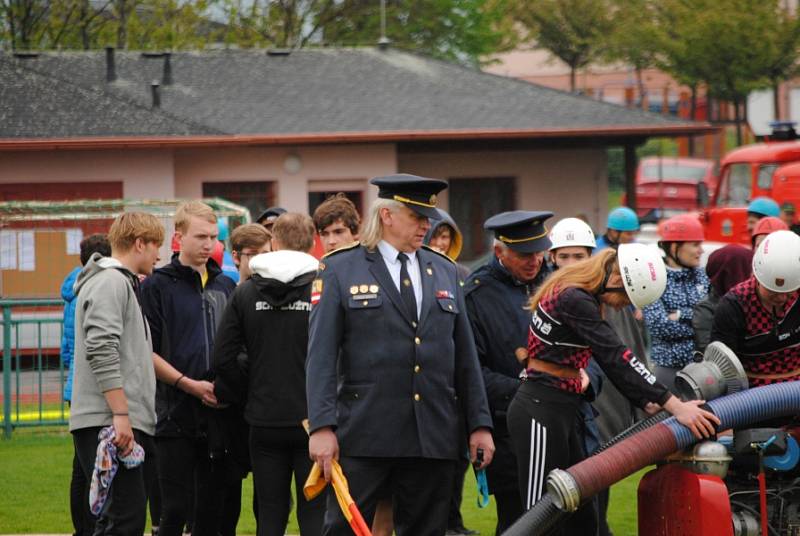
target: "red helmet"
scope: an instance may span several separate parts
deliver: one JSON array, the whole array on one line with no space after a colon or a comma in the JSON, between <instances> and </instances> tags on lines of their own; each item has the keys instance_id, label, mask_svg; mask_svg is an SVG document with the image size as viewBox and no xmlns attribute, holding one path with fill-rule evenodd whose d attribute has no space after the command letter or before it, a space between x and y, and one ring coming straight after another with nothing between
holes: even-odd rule
<instances>
[{"instance_id":1,"label":"red helmet","mask_svg":"<svg viewBox=\"0 0 800 536\"><path fill-rule=\"evenodd\" d=\"M662 242L691 242L704 240L704 232L703 227L696 215L682 214L670 218L662 222L659 226L659 233Z\"/></svg>"},{"instance_id":2,"label":"red helmet","mask_svg":"<svg viewBox=\"0 0 800 536\"><path fill-rule=\"evenodd\" d=\"M769 216L761 219L756 224L752 233L752 237L769 234L775 231L782 230L789 230L788 226L780 219L776 217Z\"/></svg>"},{"instance_id":3,"label":"red helmet","mask_svg":"<svg viewBox=\"0 0 800 536\"><path fill-rule=\"evenodd\" d=\"M212 259L216 262L218 266L222 267L223 263L224 246L223 243L217 240L213 247L210 257Z\"/></svg>"}]
</instances>

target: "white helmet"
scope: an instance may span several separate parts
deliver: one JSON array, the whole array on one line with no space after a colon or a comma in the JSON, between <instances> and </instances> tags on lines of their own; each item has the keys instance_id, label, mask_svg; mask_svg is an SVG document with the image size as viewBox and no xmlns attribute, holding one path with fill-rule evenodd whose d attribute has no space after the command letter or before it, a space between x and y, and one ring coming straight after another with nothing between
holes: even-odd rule
<instances>
[{"instance_id":1,"label":"white helmet","mask_svg":"<svg viewBox=\"0 0 800 536\"><path fill-rule=\"evenodd\" d=\"M632 304L639 308L643 308L659 299L665 290L667 281L666 269L659 250L643 244L629 243L631 244L621 244L618 248L617 258L625 290Z\"/></svg>"},{"instance_id":2,"label":"white helmet","mask_svg":"<svg viewBox=\"0 0 800 536\"><path fill-rule=\"evenodd\" d=\"M767 235L757 248L753 258L753 273L760 284L771 291L781 293L791 292L800 288L800 236L791 231L785 230L780 230Z\"/></svg>"},{"instance_id":3,"label":"white helmet","mask_svg":"<svg viewBox=\"0 0 800 536\"><path fill-rule=\"evenodd\" d=\"M594 249L596 245L594 234L591 228L582 220L578 218L566 218L557 222L550 232L549 238L552 244L550 248L551 251L558 248L574 246L582 246Z\"/></svg>"}]
</instances>

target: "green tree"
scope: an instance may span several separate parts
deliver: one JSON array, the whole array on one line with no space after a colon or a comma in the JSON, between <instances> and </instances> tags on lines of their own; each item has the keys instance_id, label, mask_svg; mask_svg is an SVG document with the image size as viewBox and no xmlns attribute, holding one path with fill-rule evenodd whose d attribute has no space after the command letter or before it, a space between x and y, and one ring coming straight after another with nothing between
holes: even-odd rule
<instances>
[{"instance_id":1,"label":"green tree","mask_svg":"<svg viewBox=\"0 0 800 536\"><path fill-rule=\"evenodd\" d=\"M205 0L141 0L135 11L131 13L126 22L125 43L126 48L137 50L174 50L203 48L208 42L210 24L208 16L208 5Z\"/></svg>"},{"instance_id":2,"label":"green tree","mask_svg":"<svg viewBox=\"0 0 800 536\"><path fill-rule=\"evenodd\" d=\"M0 0L0 16L2 16L2 40L9 43L12 50L37 48L46 34L48 18L50 14L50 3L46 0Z\"/></svg>"},{"instance_id":3,"label":"green tree","mask_svg":"<svg viewBox=\"0 0 800 536\"><path fill-rule=\"evenodd\" d=\"M603 60L610 62L621 62L632 67L636 75L636 79L640 95L645 95L646 89L643 79L643 71L655 66L658 49L658 43L654 37L656 30L657 20L653 0L610 0L610 5L612 12L612 20L608 34L601 38L604 44L601 48L603 53Z\"/></svg>"},{"instance_id":4,"label":"green tree","mask_svg":"<svg viewBox=\"0 0 800 536\"><path fill-rule=\"evenodd\" d=\"M508 8L508 3L502 0L386 0L386 34L392 45L401 49L420 52L435 57L467 64L478 65L491 54L512 48L516 42L516 33L512 27L513 21ZM373 45L379 41L381 23L378 2L365 2L361 0L343 0L340 5L343 13L335 16L319 16L314 19L314 27L318 29L320 40L327 45L349 46L354 45Z\"/></svg>"},{"instance_id":5,"label":"green tree","mask_svg":"<svg viewBox=\"0 0 800 536\"><path fill-rule=\"evenodd\" d=\"M612 6L608 0L539 0L532 2L521 0L517 5L515 10L517 19L525 29L524 40L534 42L536 47L547 50L567 64L570 69L570 89L574 92L576 88L576 72L602 56L607 46L607 38L613 27Z\"/></svg>"},{"instance_id":6,"label":"green tree","mask_svg":"<svg viewBox=\"0 0 800 536\"><path fill-rule=\"evenodd\" d=\"M730 102L734 105L738 144L742 142L741 123L746 117L745 103L748 95L753 91L766 88L780 80L791 76L798 52L797 20L783 9L778 0L664 0L659 4L660 32L660 66L691 87L703 84L710 97Z\"/></svg>"}]
</instances>

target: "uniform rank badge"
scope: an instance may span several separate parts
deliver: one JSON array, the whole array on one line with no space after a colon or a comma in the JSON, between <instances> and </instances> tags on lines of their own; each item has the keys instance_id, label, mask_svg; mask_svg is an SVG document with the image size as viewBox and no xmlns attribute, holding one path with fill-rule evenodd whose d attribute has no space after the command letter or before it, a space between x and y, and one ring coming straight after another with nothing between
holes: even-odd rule
<instances>
[{"instance_id":1,"label":"uniform rank badge","mask_svg":"<svg viewBox=\"0 0 800 536\"><path fill-rule=\"evenodd\" d=\"M318 303L320 299L323 288L323 283L322 279L315 279L312 284L311 299L311 304L314 305Z\"/></svg>"},{"instance_id":2,"label":"uniform rank badge","mask_svg":"<svg viewBox=\"0 0 800 536\"><path fill-rule=\"evenodd\" d=\"M446 290L440 290L436 292L436 298L439 299L446 298L450 299L454 299L454 295L450 291Z\"/></svg>"}]
</instances>

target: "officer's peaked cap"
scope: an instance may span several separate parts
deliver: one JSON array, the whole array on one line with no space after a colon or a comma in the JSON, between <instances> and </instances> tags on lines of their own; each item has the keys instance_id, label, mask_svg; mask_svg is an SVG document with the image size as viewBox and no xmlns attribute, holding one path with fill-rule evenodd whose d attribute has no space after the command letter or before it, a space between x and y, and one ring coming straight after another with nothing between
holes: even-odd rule
<instances>
[{"instance_id":1,"label":"officer's peaked cap","mask_svg":"<svg viewBox=\"0 0 800 536\"><path fill-rule=\"evenodd\" d=\"M437 203L437 194L447 187L447 183L441 180L426 178L408 174L397 174L373 178L370 183L379 187L378 198L391 199L402 203L419 214L429 218L439 220L441 216L436 209Z\"/></svg>"},{"instance_id":2,"label":"officer's peaked cap","mask_svg":"<svg viewBox=\"0 0 800 536\"><path fill-rule=\"evenodd\" d=\"M533 253L547 250L551 247L551 242L548 236L549 232L545 225L545 221L553 216L553 212L541 211L530 211L519 210L500 213L489 218L484 224L484 228L494 232L495 238L516 252L525 253Z\"/></svg>"}]
</instances>

